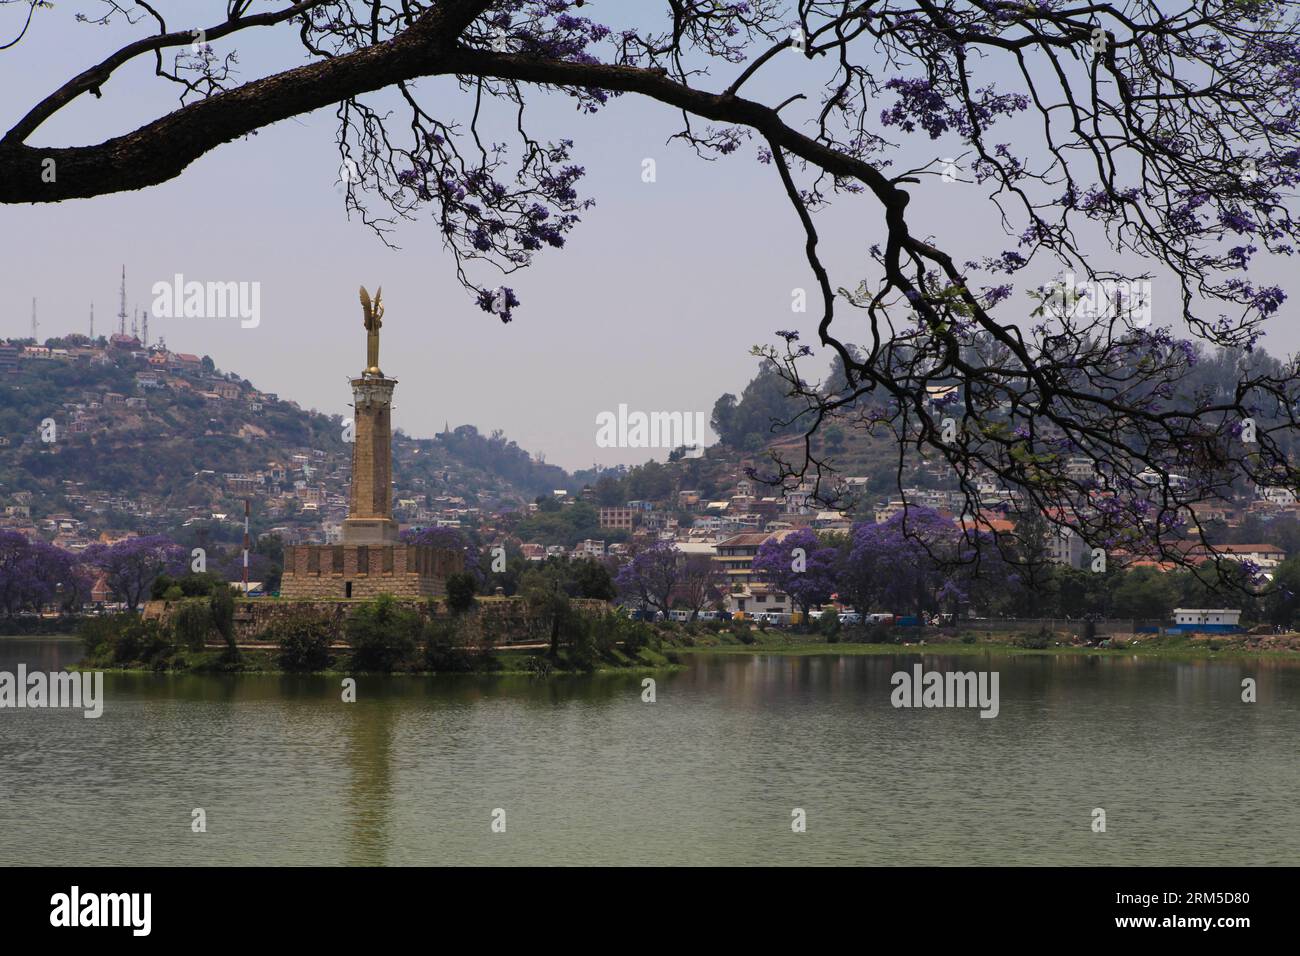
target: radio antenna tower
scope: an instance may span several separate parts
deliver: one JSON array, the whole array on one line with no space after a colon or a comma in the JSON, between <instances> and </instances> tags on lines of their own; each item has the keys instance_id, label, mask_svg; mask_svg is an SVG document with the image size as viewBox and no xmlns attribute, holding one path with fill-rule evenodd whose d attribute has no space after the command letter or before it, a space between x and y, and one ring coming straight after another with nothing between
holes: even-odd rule
<instances>
[{"instance_id":1,"label":"radio antenna tower","mask_svg":"<svg viewBox=\"0 0 1300 956\"><path fill-rule=\"evenodd\" d=\"M37 304L36 298L32 298L32 315L31 326L32 338L35 344L39 344L38 333Z\"/></svg>"},{"instance_id":2,"label":"radio antenna tower","mask_svg":"<svg viewBox=\"0 0 1300 956\"><path fill-rule=\"evenodd\" d=\"M147 308L142 314L142 335L143 333L142 347L147 349L149 340L149 311Z\"/></svg>"},{"instance_id":3,"label":"radio antenna tower","mask_svg":"<svg viewBox=\"0 0 1300 956\"><path fill-rule=\"evenodd\" d=\"M94 306L93 301L90 305L89 330L89 338L93 344L94 338Z\"/></svg>"},{"instance_id":4,"label":"radio antenna tower","mask_svg":"<svg viewBox=\"0 0 1300 956\"><path fill-rule=\"evenodd\" d=\"M125 336L126 332L126 321L127 317L126 304L125 273L125 267L123 264L120 292L120 306L118 315L119 321L119 334Z\"/></svg>"}]
</instances>

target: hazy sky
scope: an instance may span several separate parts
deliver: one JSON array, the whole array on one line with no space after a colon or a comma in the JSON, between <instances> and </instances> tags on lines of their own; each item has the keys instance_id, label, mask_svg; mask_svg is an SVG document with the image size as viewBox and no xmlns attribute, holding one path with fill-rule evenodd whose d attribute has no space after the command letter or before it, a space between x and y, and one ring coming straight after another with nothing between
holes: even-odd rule
<instances>
[{"instance_id":1,"label":"hazy sky","mask_svg":"<svg viewBox=\"0 0 1300 956\"><path fill-rule=\"evenodd\" d=\"M709 413L719 393L741 390L756 368L748 349L779 329L798 328L815 343L816 299L803 316L790 313L791 289L815 287L803 257L803 236L773 168L756 162L757 142L716 163L703 162L681 143L666 144L681 117L662 106L625 95L594 117L577 114L569 98L536 96L531 133L538 138L573 138L575 160L588 170L578 189L597 200L563 250L549 250L507 281L524 302L509 326L478 309L454 279L454 267L429 217L401 226L393 238L403 248L390 251L342 207L332 109L281 123L201 157L179 178L147 190L54 205L0 207L0 337L29 335L32 296L38 297L42 337L87 329L87 309L95 302L97 334L113 331L121 264L127 267L128 308L149 308L151 285L181 272L187 280L261 282L261 325L242 330L237 319L151 319L151 334L174 350L204 354L263 388L327 413L348 413L348 378L363 368L365 341L356 287L383 285L386 306L381 366L399 381L394 422L414 436L431 436L447 422L502 430L523 447L569 469L644 461L647 450L596 448L596 415L624 403L632 409ZM99 11L97 3L62 3L37 13L32 31L18 47L0 53L0 124L7 130L34 102L117 47L151 29L150 21L102 27L74 23L74 13ZM105 84L102 99L83 96L28 140L33 146L99 143L176 107L177 87L152 75L152 59L143 58ZM913 189L912 229L937 236L958 261L1011 248L981 187L932 179ZM882 238L876 201L846 197L819 219L823 254L835 284L851 287L866 273L866 247ZM304 63L295 32L281 27L236 37L244 78ZM815 67L793 53L747 94L773 103L800 89L815 94ZM170 28L211 25L224 17L225 2L162 3ZM1291 351L1298 341L1289 302L1274 320L1265 344L1274 354ZM446 83L424 82L419 88L461 116L467 100ZM0 7L0 39L15 33L20 6ZM723 67L705 85L721 89L740 67ZM657 182L641 182L642 159L656 159ZM470 275L489 288L501 280L482 266ZM917 143L927 157L951 155L951 147ZM1295 295L1293 279L1280 271L1269 277ZM584 10L597 19L614 4L594 2ZM1017 275L1017 292L1031 284Z\"/></svg>"}]
</instances>

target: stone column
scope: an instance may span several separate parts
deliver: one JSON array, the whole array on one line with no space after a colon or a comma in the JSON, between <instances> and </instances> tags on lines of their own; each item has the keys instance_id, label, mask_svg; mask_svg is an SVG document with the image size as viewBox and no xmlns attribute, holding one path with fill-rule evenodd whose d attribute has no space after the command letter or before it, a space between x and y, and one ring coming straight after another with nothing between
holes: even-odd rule
<instances>
[{"instance_id":1,"label":"stone column","mask_svg":"<svg viewBox=\"0 0 1300 956\"><path fill-rule=\"evenodd\" d=\"M391 408L396 379L364 376L351 381L354 398L354 437L349 508L349 515L343 526L343 540L345 544L377 544L397 541L399 527L391 512L392 487L391 482Z\"/></svg>"}]
</instances>

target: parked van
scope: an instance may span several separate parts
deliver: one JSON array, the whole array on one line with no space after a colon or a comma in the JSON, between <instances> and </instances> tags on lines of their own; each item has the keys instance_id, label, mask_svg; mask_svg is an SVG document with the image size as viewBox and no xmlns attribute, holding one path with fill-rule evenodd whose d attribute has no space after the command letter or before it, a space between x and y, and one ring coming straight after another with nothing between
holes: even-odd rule
<instances>
[{"instance_id":1,"label":"parked van","mask_svg":"<svg viewBox=\"0 0 1300 956\"><path fill-rule=\"evenodd\" d=\"M839 621L841 625L857 625L862 623L862 615L857 612L841 612L839 615Z\"/></svg>"}]
</instances>

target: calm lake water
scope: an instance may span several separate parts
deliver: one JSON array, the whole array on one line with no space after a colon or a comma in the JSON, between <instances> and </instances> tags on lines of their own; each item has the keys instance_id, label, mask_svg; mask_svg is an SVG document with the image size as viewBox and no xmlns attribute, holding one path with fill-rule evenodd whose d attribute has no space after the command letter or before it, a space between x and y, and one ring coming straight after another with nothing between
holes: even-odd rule
<instances>
[{"instance_id":1,"label":"calm lake water","mask_svg":"<svg viewBox=\"0 0 1300 956\"><path fill-rule=\"evenodd\" d=\"M641 702L641 674L536 680L521 678L360 678L356 704L341 703L338 679L107 675L105 715L88 721L77 711L0 710L0 865L17 864L1295 864L1300 861L1300 665L1279 661L1165 662L1129 658L925 656L926 668L1000 671L1001 713L983 720L975 709L894 709L889 678L921 657L689 657L687 671L658 675L657 703ZM0 669L60 669L80 656L75 641L0 638ZM1242 677L1257 679L1258 704L1240 702ZM1091 811L1105 808L1107 833L1091 832ZM206 810L207 833L191 832L193 809ZM793 808L806 811L807 832L791 832ZM506 833L490 830L494 809L505 809Z\"/></svg>"}]
</instances>

